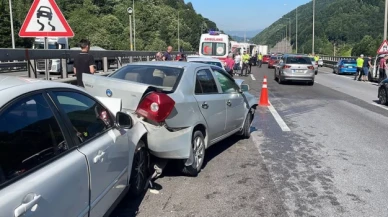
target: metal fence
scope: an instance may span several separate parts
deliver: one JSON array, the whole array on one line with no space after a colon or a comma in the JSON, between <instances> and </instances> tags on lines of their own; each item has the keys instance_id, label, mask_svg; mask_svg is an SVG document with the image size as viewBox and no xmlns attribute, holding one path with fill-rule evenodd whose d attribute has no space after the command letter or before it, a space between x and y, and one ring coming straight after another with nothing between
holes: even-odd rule
<instances>
[{"instance_id":1,"label":"metal fence","mask_svg":"<svg viewBox=\"0 0 388 217\"><path fill-rule=\"evenodd\" d=\"M76 79L73 77L69 77L68 69L68 65L72 64L75 57L79 54L80 50L60 50L26 49L6 49L0 48L0 72L28 71L28 77L37 78L37 68L39 61L44 61L44 67L47 68L49 64L47 62L55 59L60 61L60 72L59 81L72 81ZM102 68L97 69L103 73L98 73L103 75L109 74L108 71L112 64L115 65L114 68L118 68L127 63L142 61L150 61L155 58L156 50L155 52L141 51L123 51L119 50L115 51L109 50L91 50L90 53L94 58L96 62L101 63ZM50 79L50 73L47 73L48 69L45 69L46 79ZM194 54L196 52L184 52L188 55ZM172 55L175 59L175 55L179 53L173 51Z\"/></svg>"}]
</instances>

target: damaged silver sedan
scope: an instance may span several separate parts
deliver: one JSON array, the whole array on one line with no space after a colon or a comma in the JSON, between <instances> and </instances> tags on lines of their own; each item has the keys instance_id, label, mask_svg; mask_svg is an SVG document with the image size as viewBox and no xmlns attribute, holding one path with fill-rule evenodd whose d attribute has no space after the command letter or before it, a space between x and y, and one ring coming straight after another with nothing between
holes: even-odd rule
<instances>
[{"instance_id":1,"label":"damaged silver sedan","mask_svg":"<svg viewBox=\"0 0 388 217\"><path fill-rule=\"evenodd\" d=\"M134 139L141 138L149 151L152 155L162 159L182 159L182 171L187 175L196 176L201 169L205 155L205 150L212 145L236 133L244 138L249 138L251 125L258 100L252 95L248 93L249 86L241 80L236 81L220 67L198 63L178 62L141 62L124 66L107 77L84 74L83 79L86 90L91 94L95 96L122 98L122 111L131 115L134 121L134 127L140 127L136 131L142 134L131 137Z\"/></svg>"}]
</instances>

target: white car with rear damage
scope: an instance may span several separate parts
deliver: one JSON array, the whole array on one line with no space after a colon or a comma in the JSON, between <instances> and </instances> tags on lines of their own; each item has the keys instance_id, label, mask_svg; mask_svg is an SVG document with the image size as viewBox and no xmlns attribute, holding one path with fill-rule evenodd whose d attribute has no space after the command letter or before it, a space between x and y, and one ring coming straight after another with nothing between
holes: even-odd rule
<instances>
[{"instance_id":1,"label":"white car with rear damage","mask_svg":"<svg viewBox=\"0 0 388 217\"><path fill-rule=\"evenodd\" d=\"M250 128L254 115L258 100L248 92L249 86L241 80L235 80L221 68L207 64L183 62L143 62L126 65L107 77L84 74L83 81L87 92L95 96L122 98L122 111L132 116L136 132L141 132L135 138L141 138L151 154L159 159L182 159L182 171L187 175L196 176L202 167L205 156L205 150L212 145L230 136L237 134L249 139L250 133Z\"/></svg>"}]
</instances>

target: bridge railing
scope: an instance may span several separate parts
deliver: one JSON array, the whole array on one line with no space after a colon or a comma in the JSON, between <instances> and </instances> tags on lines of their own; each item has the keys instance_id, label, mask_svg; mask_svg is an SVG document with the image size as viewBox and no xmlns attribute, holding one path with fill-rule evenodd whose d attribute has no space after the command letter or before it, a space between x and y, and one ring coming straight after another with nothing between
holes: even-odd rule
<instances>
[{"instance_id":1,"label":"bridge railing","mask_svg":"<svg viewBox=\"0 0 388 217\"><path fill-rule=\"evenodd\" d=\"M5 73L3 72L11 73L15 71L27 71L28 77L37 78L38 69L37 62L48 60L60 60L60 72L56 80L70 83L76 79L69 74L68 69L72 64L76 55L80 53L80 50L56 50L34 49L6 49L0 48L0 73ZM155 58L156 51L152 52L146 51L102 50L91 50L90 53L94 58L96 62L101 63L98 67L99 74L103 75L107 75L112 67L116 69L127 63L143 61L150 61ZM54 80L55 78L46 75L46 79ZM188 55L194 54L196 52L184 52ZM171 56L175 57L178 52L173 52Z\"/></svg>"},{"instance_id":2,"label":"bridge railing","mask_svg":"<svg viewBox=\"0 0 388 217\"><path fill-rule=\"evenodd\" d=\"M325 68L326 67L333 68L335 64L336 65L337 64L339 60L348 60L352 59L354 60L358 58L359 57L352 57L346 56L348 57L336 56L321 56L322 59L324 63Z\"/></svg>"}]
</instances>

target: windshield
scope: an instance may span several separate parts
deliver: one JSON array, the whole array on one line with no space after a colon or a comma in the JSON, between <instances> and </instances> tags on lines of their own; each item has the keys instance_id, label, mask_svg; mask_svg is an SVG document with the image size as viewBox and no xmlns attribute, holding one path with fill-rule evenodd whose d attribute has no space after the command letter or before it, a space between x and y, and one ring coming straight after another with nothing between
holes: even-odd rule
<instances>
[{"instance_id":1,"label":"windshield","mask_svg":"<svg viewBox=\"0 0 388 217\"><path fill-rule=\"evenodd\" d=\"M34 45L34 49L44 49L44 44L42 43L35 43ZM57 48L56 44L48 44L48 49L57 49Z\"/></svg>"},{"instance_id":2,"label":"windshield","mask_svg":"<svg viewBox=\"0 0 388 217\"><path fill-rule=\"evenodd\" d=\"M173 91L176 87L179 82L179 79L184 70L183 68L168 67L164 66L140 65L128 65L121 68L115 72L108 76L110 77L144 84L160 87L164 90Z\"/></svg>"},{"instance_id":3,"label":"windshield","mask_svg":"<svg viewBox=\"0 0 388 217\"><path fill-rule=\"evenodd\" d=\"M310 64L311 66L311 62L310 58L306 57L288 57L286 61L287 64Z\"/></svg>"},{"instance_id":4,"label":"windshield","mask_svg":"<svg viewBox=\"0 0 388 217\"><path fill-rule=\"evenodd\" d=\"M279 58L277 57L271 57L272 60L277 60Z\"/></svg>"},{"instance_id":5,"label":"windshield","mask_svg":"<svg viewBox=\"0 0 388 217\"><path fill-rule=\"evenodd\" d=\"M352 60L343 60L342 63L345 64L356 64L356 61Z\"/></svg>"},{"instance_id":6,"label":"windshield","mask_svg":"<svg viewBox=\"0 0 388 217\"><path fill-rule=\"evenodd\" d=\"M203 55L210 56L224 56L226 53L226 45L225 43L207 42L203 42L202 44L202 48L201 52Z\"/></svg>"},{"instance_id":7,"label":"windshield","mask_svg":"<svg viewBox=\"0 0 388 217\"><path fill-rule=\"evenodd\" d=\"M191 62L202 63L212 65L217 66L222 68L222 64L219 62L205 61L189 61Z\"/></svg>"}]
</instances>

